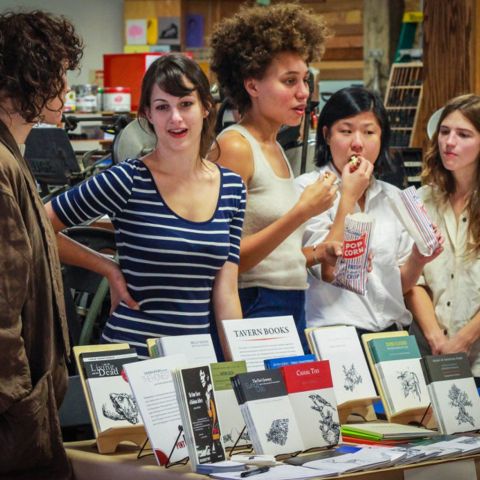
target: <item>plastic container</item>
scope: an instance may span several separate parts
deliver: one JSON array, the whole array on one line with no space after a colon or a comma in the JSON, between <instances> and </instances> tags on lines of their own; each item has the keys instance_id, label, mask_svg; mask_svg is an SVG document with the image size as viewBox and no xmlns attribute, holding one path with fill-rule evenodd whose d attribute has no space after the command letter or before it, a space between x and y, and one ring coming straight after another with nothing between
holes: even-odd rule
<instances>
[{"instance_id":1,"label":"plastic container","mask_svg":"<svg viewBox=\"0 0 480 480\"><path fill-rule=\"evenodd\" d=\"M76 94L74 90L70 90L66 95L64 103L64 112L75 112L76 108Z\"/></svg>"},{"instance_id":2,"label":"plastic container","mask_svg":"<svg viewBox=\"0 0 480 480\"><path fill-rule=\"evenodd\" d=\"M128 87L105 87L103 94L103 107L104 111L119 112L131 112L131 89Z\"/></svg>"},{"instance_id":3,"label":"plastic container","mask_svg":"<svg viewBox=\"0 0 480 480\"><path fill-rule=\"evenodd\" d=\"M98 111L97 96L97 92L98 88L97 85L91 84L83 84L81 85L77 85L73 87L75 91L76 95L76 108L77 112L89 113Z\"/></svg>"}]
</instances>

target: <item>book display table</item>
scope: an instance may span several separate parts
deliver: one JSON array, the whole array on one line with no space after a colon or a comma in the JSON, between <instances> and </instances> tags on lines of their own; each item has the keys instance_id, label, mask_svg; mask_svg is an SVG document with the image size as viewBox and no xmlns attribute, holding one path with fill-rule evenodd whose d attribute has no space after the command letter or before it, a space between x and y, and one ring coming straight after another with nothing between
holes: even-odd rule
<instances>
[{"instance_id":1,"label":"book display table","mask_svg":"<svg viewBox=\"0 0 480 480\"><path fill-rule=\"evenodd\" d=\"M99 454L94 441L65 443L66 450L73 468L75 480L109 480L113 478L117 480L197 480L206 479L210 477L192 473L190 464L176 466L166 469L157 465L152 454L137 460L138 449L132 445L121 444L115 454ZM480 454L470 456L418 463L413 465L405 465L338 476L333 478L340 479L377 480L421 480L429 478L434 478L438 480L445 478L454 478L458 480L473 480L480 477ZM476 476L472 477L472 470L476 470ZM442 472L450 477L442 477Z\"/></svg>"}]
</instances>

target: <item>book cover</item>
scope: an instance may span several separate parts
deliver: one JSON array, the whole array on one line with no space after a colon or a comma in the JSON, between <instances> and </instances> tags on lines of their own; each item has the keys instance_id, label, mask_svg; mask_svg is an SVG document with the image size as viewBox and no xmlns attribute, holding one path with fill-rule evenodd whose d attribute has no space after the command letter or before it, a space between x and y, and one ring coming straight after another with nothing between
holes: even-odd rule
<instances>
[{"instance_id":1,"label":"book cover","mask_svg":"<svg viewBox=\"0 0 480 480\"><path fill-rule=\"evenodd\" d=\"M118 350L87 352L80 354L80 362L84 371L86 384L97 426L97 431L104 431L110 428L122 427L141 424L140 414L123 370L123 364L139 361L135 349L126 349Z\"/></svg>"},{"instance_id":2,"label":"book cover","mask_svg":"<svg viewBox=\"0 0 480 480\"><path fill-rule=\"evenodd\" d=\"M290 453L305 449L303 443L293 409L287 394L282 375L279 369L252 372L236 375L234 379L234 386L240 390L238 397L241 402L241 409L256 454L264 454L277 455L283 453Z\"/></svg>"},{"instance_id":3,"label":"book cover","mask_svg":"<svg viewBox=\"0 0 480 480\"><path fill-rule=\"evenodd\" d=\"M173 355L180 352L184 354L191 365L203 365L211 363L216 363L217 359L213 344L212 339L210 334L195 334L191 335L165 336L155 339L158 355L163 356Z\"/></svg>"},{"instance_id":4,"label":"book cover","mask_svg":"<svg viewBox=\"0 0 480 480\"><path fill-rule=\"evenodd\" d=\"M321 360L329 360L337 402L340 405L346 402L359 399L376 397L376 393L372 378L355 328L348 326L317 328L312 333L312 339L319 354Z\"/></svg>"},{"instance_id":5,"label":"book cover","mask_svg":"<svg viewBox=\"0 0 480 480\"><path fill-rule=\"evenodd\" d=\"M311 354L307 354L309 355L304 355L285 357L269 359L265 359L264 362L265 369L279 368L284 366L297 364L309 362L312 362L316 360L315 355Z\"/></svg>"},{"instance_id":6,"label":"book cover","mask_svg":"<svg viewBox=\"0 0 480 480\"><path fill-rule=\"evenodd\" d=\"M392 414L416 408L429 408L430 398L420 363L420 353L415 338L409 335L400 337L388 337L373 339L367 342L384 392L387 406Z\"/></svg>"},{"instance_id":7,"label":"book cover","mask_svg":"<svg viewBox=\"0 0 480 480\"><path fill-rule=\"evenodd\" d=\"M124 366L126 374L144 423L153 452L159 465L165 465L172 449L176 444L169 462L176 462L188 456L185 440L183 434L176 440L182 428L182 424L171 371L187 363L186 357L181 354L160 358L156 358L128 364Z\"/></svg>"},{"instance_id":8,"label":"book cover","mask_svg":"<svg viewBox=\"0 0 480 480\"><path fill-rule=\"evenodd\" d=\"M451 434L480 429L480 399L470 367L467 355L462 353L443 355L427 356L421 359L421 363L432 399L435 416L439 424L440 430L443 434Z\"/></svg>"},{"instance_id":9,"label":"book cover","mask_svg":"<svg viewBox=\"0 0 480 480\"><path fill-rule=\"evenodd\" d=\"M178 370L178 377L180 389L176 396L181 404L180 412L182 416L182 421L186 434L187 446L194 471L197 464L212 463L225 460L225 451L222 443L221 432L215 395L212 382L211 372L208 365Z\"/></svg>"},{"instance_id":10,"label":"book cover","mask_svg":"<svg viewBox=\"0 0 480 480\"><path fill-rule=\"evenodd\" d=\"M340 441L340 425L329 362L325 360L296 365L283 366L280 370L284 379L286 388L300 431L305 449L335 445Z\"/></svg>"},{"instance_id":11,"label":"book cover","mask_svg":"<svg viewBox=\"0 0 480 480\"><path fill-rule=\"evenodd\" d=\"M218 413L223 442L225 447L232 447L240 435L242 435L237 445L246 445L250 443L244 420L232 386L231 378L238 374L247 372L246 361L238 361L236 362L230 362L212 363L210 366Z\"/></svg>"},{"instance_id":12,"label":"book cover","mask_svg":"<svg viewBox=\"0 0 480 480\"><path fill-rule=\"evenodd\" d=\"M264 359L292 356L304 355L303 350L295 324L293 316L282 316L278 317L265 317L252 319L223 321L223 328L230 352L233 360L246 360L248 372L264 370Z\"/></svg>"}]
</instances>

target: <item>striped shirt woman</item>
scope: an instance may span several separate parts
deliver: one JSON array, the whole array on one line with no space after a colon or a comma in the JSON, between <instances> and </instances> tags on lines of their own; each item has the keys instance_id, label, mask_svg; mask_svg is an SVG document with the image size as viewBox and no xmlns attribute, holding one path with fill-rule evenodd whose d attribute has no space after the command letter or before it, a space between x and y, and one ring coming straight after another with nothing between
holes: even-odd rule
<instances>
[{"instance_id":1,"label":"striped shirt woman","mask_svg":"<svg viewBox=\"0 0 480 480\"><path fill-rule=\"evenodd\" d=\"M121 301L106 324L102 337L103 342L126 342L137 349L140 357L147 357L146 339L166 335L208 333L212 286L217 273L226 261L238 264L241 233L245 206L245 190L240 177L227 169L219 167L221 178L217 205L213 216L206 222L196 222L185 219L175 213L162 198L150 171L140 159L133 159L124 162L90 179L76 188L53 199L52 208L62 223L68 226L79 224L97 216L108 214L114 226L120 266L130 293L140 306L139 311L129 307Z\"/></svg>"}]
</instances>

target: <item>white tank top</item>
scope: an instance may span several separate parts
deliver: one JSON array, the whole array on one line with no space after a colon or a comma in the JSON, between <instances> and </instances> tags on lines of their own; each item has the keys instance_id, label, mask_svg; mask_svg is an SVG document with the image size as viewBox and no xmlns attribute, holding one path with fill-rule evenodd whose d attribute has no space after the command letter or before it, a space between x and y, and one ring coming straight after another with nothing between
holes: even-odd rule
<instances>
[{"instance_id":1,"label":"white tank top","mask_svg":"<svg viewBox=\"0 0 480 480\"><path fill-rule=\"evenodd\" d=\"M293 173L282 148L282 153L290 173L289 179L278 177L265 157L259 143L243 126L233 125L223 131L221 135L229 131L235 131L242 135L248 142L252 150L254 165L254 172L248 186L247 202L243 230L243 236L247 236L262 230L287 213L298 202L299 194L294 183ZM239 276L239 288L262 287L278 290L303 290L307 288L307 281L306 260L302 252L302 241L304 226L294 232L256 266Z\"/></svg>"}]
</instances>

